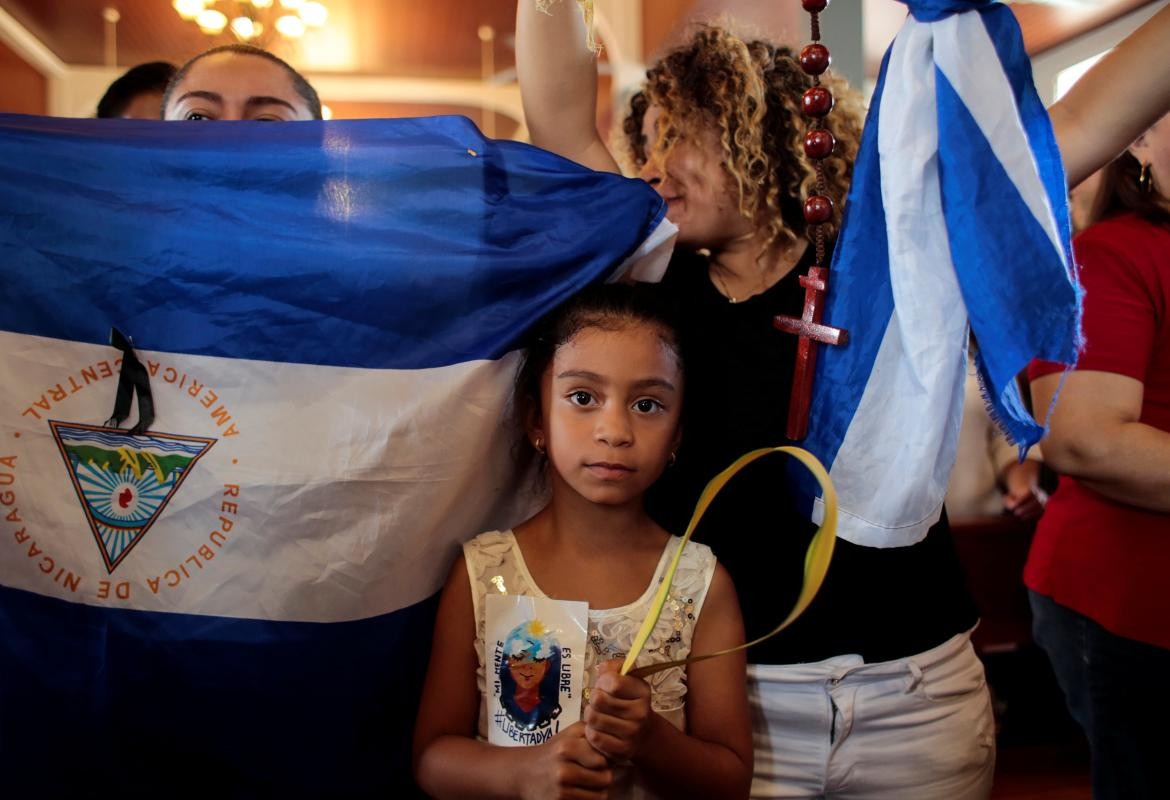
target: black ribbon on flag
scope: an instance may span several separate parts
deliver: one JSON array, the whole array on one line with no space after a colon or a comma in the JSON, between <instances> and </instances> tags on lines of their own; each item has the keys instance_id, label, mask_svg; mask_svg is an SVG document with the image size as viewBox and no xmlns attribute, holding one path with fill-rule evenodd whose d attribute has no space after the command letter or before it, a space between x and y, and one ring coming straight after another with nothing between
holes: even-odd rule
<instances>
[{"instance_id":1,"label":"black ribbon on flag","mask_svg":"<svg viewBox=\"0 0 1170 800\"><path fill-rule=\"evenodd\" d=\"M137 357L133 350L130 340L114 327L110 330L110 344L122 352L122 360L114 408L111 418L105 423L106 427L118 428L123 421L129 416L133 394L137 393L139 416L138 422L128 431L133 436L146 431L154 420L154 407L147 369Z\"/></svg>"}]
</instances>

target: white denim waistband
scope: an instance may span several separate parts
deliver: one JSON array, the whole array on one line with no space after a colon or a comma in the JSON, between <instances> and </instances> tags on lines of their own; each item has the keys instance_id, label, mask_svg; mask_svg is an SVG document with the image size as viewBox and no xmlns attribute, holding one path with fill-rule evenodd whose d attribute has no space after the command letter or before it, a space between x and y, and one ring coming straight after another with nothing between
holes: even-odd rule
<instances>
[{"instance_id":1,"label":"white denim waistband","mask_svg":"<svg viewBox=\"0 0 1170 800\"><path fill-rule=\"evenodd\" d=\"M832 657L823 661L789 665L748 664L748 679L759 684L780 683L792 685L801 683L818 684L828 681L839 682L846 678L866 680L875 680L908 673L918 676L921 672L938 666L963 653L970 645L971 630L956 635L939 645L926 651L903 658L881 662L865 663L860 655L852 654Z\"/></svg>"}]
</instances>

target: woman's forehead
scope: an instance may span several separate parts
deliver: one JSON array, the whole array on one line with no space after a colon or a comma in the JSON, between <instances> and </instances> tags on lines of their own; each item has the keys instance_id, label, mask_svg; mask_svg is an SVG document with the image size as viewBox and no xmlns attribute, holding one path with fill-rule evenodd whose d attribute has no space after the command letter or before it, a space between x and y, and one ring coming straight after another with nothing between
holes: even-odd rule
<instances>
[{"instance_id":1,"label":"woman's forehead","mask_svg":"<svg viewBox=\"0 0 1170 800\"><path fill-rule=\"evenodd\" d=\"M201 58L193 64L173 93L176 97L187 91L203 91L225 96L251 96L274 97L302 107L305 103L296 90L292 78L284 68L271 60L251 54L227 52L220 52Z\"/></svg>"}]
</instances>

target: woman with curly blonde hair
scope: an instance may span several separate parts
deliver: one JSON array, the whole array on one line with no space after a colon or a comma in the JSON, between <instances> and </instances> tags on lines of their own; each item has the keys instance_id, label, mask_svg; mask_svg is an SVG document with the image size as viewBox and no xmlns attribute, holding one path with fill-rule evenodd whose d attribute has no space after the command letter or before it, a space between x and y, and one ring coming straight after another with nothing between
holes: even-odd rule
<instances>
[{"instance_id":1,"label":"woman with curly blonde hair","mask_svg":"<svg viewBox=\"0 0 1170 800\"><path fill-rule=\"evenodd\" d=\"M643 88L634 95L614 146L626 169L654 181L674 176L665 165L697 147L711 155L717 152L740 216L756 232L757 264L761 271L777 268L768 259L774 247L783 251L803 249L805 229L801 200L815 186L816 173L801 144L809 126L798 105L802 93L809 83L790 49L760 40L746 41L724 28L703 24L687 42L669 53L648 70ZM832 155L823 160L827 194L843 199L848 189L852 163L858 150L862 109L855 92L843 81L826 73L822 81L837 97L836 110L824 122L838 143ZM683 223L685 206L678 195L665 195L673 203L669 217L678 224L684 241L704 237Z\"/></svg>"}]
</instances>

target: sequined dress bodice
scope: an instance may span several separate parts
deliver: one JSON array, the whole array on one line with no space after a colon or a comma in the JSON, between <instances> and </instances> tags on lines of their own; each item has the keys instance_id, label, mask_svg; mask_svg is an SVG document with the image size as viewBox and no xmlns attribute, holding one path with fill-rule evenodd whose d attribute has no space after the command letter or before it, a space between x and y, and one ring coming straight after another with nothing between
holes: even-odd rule
<instances>
[{"instance_id":1,"label":"sequined dress bodice","mask_svg":"<svg viewBox=\"0 0 1170 800\"><path fill-rule=\"evenodd\" d=\"M477 684L480 694L479 735L485 739L487 734L484 650L486 595L504 593L547 597L531 577L512 531L483 533L463 546L472 592L476 623ZM638 666L686 657L689 653L693 634L715 567L715 558L707 546L691 542L683 552L666 604L656 626L636 662ZM624 659L641 625L681 539L672 535L663 552L651 582L637 600L615 609L589 609L584 684L591 689L596 680L599 665L612 659ZM685 728L685 671L683 667L674 667L649 676L652 708L681 730Z\"/></svg>"}]
</instances>

